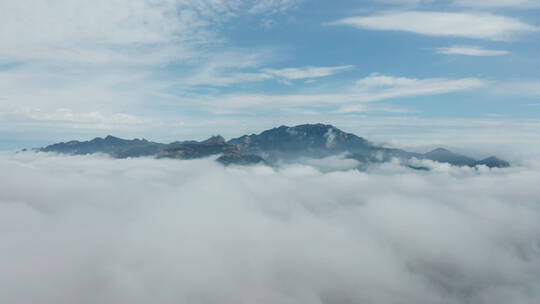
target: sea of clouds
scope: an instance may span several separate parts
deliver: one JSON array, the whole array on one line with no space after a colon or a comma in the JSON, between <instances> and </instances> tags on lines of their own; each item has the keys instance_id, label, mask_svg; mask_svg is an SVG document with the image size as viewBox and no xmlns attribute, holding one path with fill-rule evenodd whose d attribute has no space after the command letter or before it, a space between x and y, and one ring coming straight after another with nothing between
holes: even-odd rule
<instances>
[{"instance_id":1,"label":"sea of clouds","mask_svg":"<svg viewBox=\"0 0 540 304\"><path fill-rule=\"evenodd\" d=\"M149 303L327 303L331 304L352 303L540 303L540 162L530 162L508 169L470 169L430 163L431 171L415 171L392 162L366 171L346 170L357 165L348 160L336 158L274 168L264 166L244 167L223 167L211 159L185 161L143 158L116 160L101 156L62 156L38 153L0 154L0 293L2 303L22 304Z\"/></svg>"}]
</instances>

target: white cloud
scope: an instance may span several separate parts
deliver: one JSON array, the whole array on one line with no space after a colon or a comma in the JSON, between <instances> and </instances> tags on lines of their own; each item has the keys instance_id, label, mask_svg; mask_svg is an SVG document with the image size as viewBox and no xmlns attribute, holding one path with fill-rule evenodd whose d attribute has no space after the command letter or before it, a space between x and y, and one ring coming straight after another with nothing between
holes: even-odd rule
<instances>
[{"instance_id":1,"label":"white cloud","mask_svg":"<svg viewBox=\"0 0 540 304\"><path fill-rule=\"evenodd\" d=\"M261 1L239 0L103 0L88 1L58 0L45 3L38 0L0 1L0 38L3 46L0 50L1 61L42 61L63 63L152 65L199 57L202 51L199 46L211 43L219 43L222 39L216 30L217 25L244 13L271 14L276 11L284 11L291 8L294 1L285 1L265 0Z\"/></svg>"},{"instance_id":2,"label":"white cloud","mask_svg":"<svg viewBox=\"0 0 540 304\"><path fill-rule=\"evenodd\" d=\"M90 2L61 0L50 3L32 0L23 0L15 2L1 2L0 7L0 39L5 43L0 54L6 60L50 60L66 62L110 63L126 61L130 63L147 61L151 63L154 55L158 62L167 61L173 57L186 55L188 41L196 40L199 34L203 41L207 37L201 34L202 24L196 19L196 15L192 12L177 16L175 1L159 1L137 0L133 1L121 0L109 1L99 0Z\"/></svg>"},{"instance_id":3,"label":"white cloud","mask_svg":"<svg viewBox=\"0 0 540 304\"><path fill-rule=\"evenodd\" d=\"M46 122L54 124L55 123L68 123L72 125L86 125L92 128L99 128L99 125L119 125L126 124L130 125L135 124L141 124L145 123L142 119L130 114L120 113L104 114L96 111L90 112L76 112L71 109L63 108L59 108L53 111L44 111L38 108L18 108L11 112L0 112L0 117L4 116L10 118L10 119L19 118L24 122Z\"/></svg>"},{"instance_id":4,"label":"white cloud","mask_svg":"<svg viewBox=\"0 0 540 304\"><path fill-rule=\"evenodd\" d=\"M304 157L296 158L292 164L287 162L287 160L282 160L278 167L286 167L290 171L290 167L297 168L301 166L299 165L304 165L308 167L307 169L314 169L321 172L326 172L343 171L356 169L360 165L359 161L349 158L347 154L338 155L322 158L310 158ZM333 145L333 141L335 138L332 133L328 133L328 135L325 135L327 139L327 144L329 147Z\"/></svg>"},{"instance_id":5,"label":"white cloud","mask_svg":"<svg viewBox=\"0 0 540 304\"><path fill-rule=\"evenodd\" d=\"M489 89L491 94L497 96L513 97L515 98L519 97L526 98L531 98L540 97L540 80L534 80L529 79L525 80L513 80L501 82Z\"/></svg>"},{"instance_id":6,"label":"white cloud","mask_svg":"<svg viewBox=\"0 0 540 304\"><path fill-rule=\"evenodd\" d=\"M378 74L373 74L356 82L355 91L363 97L363 101L374 101L400 97L431 95L459 92L480 88L487 85L487 81L477 78L463 78L459 79L441 78L431 78L421 79L401 77L397 77Z\"/></svg>"},{"instance_id":7,"label":"white cloud","mask_svg":"<svg viewBox=\"0 0 540 304\"><path fill-rule=\"evenodd\" d=\"M418 79L414 79L402 77L397 77L375 74L368 77L361 79L357 81L358 86L363 87L369 88L386 87L396 87L413 86L418 83Z\"/></svg>"},{"instance_id":8,"label":"white cloud","mask_svg":"<svg viewBox=\"0 0 540 304\"><path fill-rule=\"evenodd\" d=\"M419 113L420 111L412 109L397 107L392 105L378 104L380 105L364 104L354 104L352 105L348 105L339 107L334 113L344 114L349 113L353 113L376 112L397 113L410 114L415 113Z\"/></svg>"},{"instance_id":9,"label":"white cloud","mask_svg":"<svg viewBox=\"0 0 540 304\"><path fill-rule=\"evenodd\" d=\"M88 124L92 122L101 123L108 121L112 123L120 121L118 115L129 115L125 117L135 117L137 110L150 95L156 94L168 85L167 81L155 81L151 78L151 74L143 70L105 69L100 68L94 69L89 68L85 69L55 68L33 64L0 71L0 88L4 100L0 101L0 113L3 117L4 123L15 120L30 123L37 121L78 122ZM154 96L154 100L160 99Z\"/></svg>"},{"instance_id":10,"label":"white cloud","mask_svg":"<svg viewBox=\"0 0 540 304\"><path fill-rule=\"evenodd\" d=\"M292 8L297 1L253 0L99 0L89 2L80 0L58 0L45 2L37 0L0 1L0 92L1 136L8 136L23 129L30 133L39 132L46 128L53 134L81 128L99 130L116 127L121 132L126 126L133 128L141 122L156 121L159 105L176 97L167 90L173 88L179 91L176 77L182 73L188 74L220 55L228 64L240 69L247 67L260 67L262 62L267 62L269 50L249 50L249 57L246 51L232 48L221 33L224 25L233 19L260 14L269 19L276 13L281 14ZM171 63L177 64L174 73L167 67Z\"/></svg>"},{"instance_id":11,"label":"white cloud","mask_svg":"<svg viewBox=\"0 0 540 304\"><path fill-rule=\"evenodd\" d=\"M268 74L276 77L290 80L305 79L310 79L330 76L337 73L352 69L355 66L349 65L344 66L326 67L311 67L295 68L273 69L268 68L261 71Z\"/></svg>"},{"instance_id":12,"label":"white cloud","mask_svg":"<svg viewBox=\"0 0 540 304\"><path fill-rule=\"evenodd\" d=\"M448 1L428 0L373 0L374 2L386 4L405 5L405 6L416 7L422 5L445 2L447 3L449 2L454 5L463 7L479 9L491 9L508 8L523 9L536 8L540 7L540 3L536 0L452 0Z\"/></svg>"},{"instance_id":13,"label":"white cloud","mask_svg":"<svg viewBox=\"0 0 540 304\"><path fill-rule=\"evenodd\" d=\"M206 95L192 98L183 98L182 101L196 105L205 105L206 110L219 114L228 114L256 110L282 110L292 107L344 106L359 103L372 102L395 98L404 97L433 95L467 91L480 88L486 86L488 82L477 78L466 78L458 79L438 78L418 79L374 74L359 80L353 85L336 89L337 92L319 92L311 94L285 94L281 95L259 94L231 94L215 96ZM375 108L379 111L385 111L384 107ZM395 112L395 108L388 108L391 112Z\"/></svg>"},{"instance_id":14,"label":"white cloud","mask_svg":"<svg viewBox=\"0 0 540 304\"><path fill-rule=\"evenodd\" d=\"M482 1L474 0L454 0L454 4L461 6L475 8L517 8L521 9L536 8L540 8L540 2L536 0L480 0Z\"/></svg>"},{"instance_id":15,"label":"white cloud","mask_svg":"<svg viewBox=\"0 0 540 304\"><path fill-rule=\"evenodd\" d=\"M349 65L341 66L324 66L316 67L314 66L277 69L267 68L260 69L249 72L238 72L243 68L252 68L261 64L262 60L249 60L265 56L262 54L239 54L237 53L226 59L219 55L220 60L215 60L200 67L196 73L180 81L184 84L195 86L198 85L221 86L227 86L235 84L273 80L289 83L294 80L311 80L326 77L352 69L354 66ZM251 64L246 64L246 62L251 62Z\"/></svg>"},{"instance_id":16,"label":"white cloud","mask_svg":"<svg viewBox=\"0 0 540 304\"><path fill-rule=\"evenodd\" d=\"M262 1L254 0L249 12L253 14L268 13L268 12L273 13L282 13L286 11L297 7L299 3L304 0L270 0Z\"/></svg>"},{"instance_id":17,"label":"white cloud","mask_svg":"<svg viewBox=\"0 0 540 304\"><path fill-rule=\"evenodd\" d=\"M441 54L452 55L478 56L498 56L510 54L510 52L505 50L492 50L477 46L453 46L451 47L437 48L437 52Z\"/></svg>"},{"instance_id":18,"label":"white cloud","mask_svg":"<svg viewBox=\"0 0 540 304\"><path fill-rule=\"evenodd\" d=\"M505 115L497 113L486 113L488 114L484 114L484 116L492 117L496 118L501 117L505 117Z\"/></svg>"},{"instance_id":19,"label":"white cloud","mask_svg":"<svg viewBox=\"0 0 540 304\"><path fill-rule=\"evenodd\" d=\"M373 2L385 4L403 5L410 6L417 6L423 3L427 1L425 0L373 0Z\"/></svg>"},{"instance_id":20,"label":"white cloud","mask_svg":"<svg viewBox=\"0 0 540 304\"><path fill-rule=\"evenodd\" d=\"M525 23L515 18L485 13L472 13L464 12L454 13L422 11L397 11L368 16L360 16L345 18L337 21L332 24L348 25L363 29L397 31L403 31L432 36L440 36L472 38L494 40L509 40L515 38L517 35L540 30L539 28Z\"/></svg>"},{"instance_id":21,"label":"white cloud","mask_svg":"<svg viewBox=\"0 0 540 304\"><path fill-rule=\"evenodd\" d=\"M185 161L141 159L115 160L93 157L64 157L33 154L0 157L0 171L11 173L0 175L0 291L5 302L18 304L97 303L107 304L172 303L446 303L537 303L540 297L536 287L540 283L539 234L540 212L537 202L540 192L536 184L540 176L540 164L506 170L478 171L439 166L431 172L416 172L390 163L367 173L353 171L322 173L310 166L295 166L274 170L266 167L224 168L209 160Z\"/></svg>"}]
</instances>

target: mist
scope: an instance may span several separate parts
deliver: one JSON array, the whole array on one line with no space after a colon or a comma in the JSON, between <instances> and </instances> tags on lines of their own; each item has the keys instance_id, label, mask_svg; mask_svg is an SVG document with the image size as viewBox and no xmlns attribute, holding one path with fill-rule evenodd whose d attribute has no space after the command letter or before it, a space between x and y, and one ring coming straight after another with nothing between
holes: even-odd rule
<instances>
[{"instance_id":1,"label":"mist","mask_svg":"<svg viewBox=\"0 0 540 304\"><path fill-rule=\"evenodd\" d=\"M184 161L146 158L116 160L101 156L62 156L40 153L0 154L0 295L4 303L28 304L141 303L333 303L540 303L540 161L523 161L522 166L504 169L460 168L424 161L431 171L417 171L401 166L396 162L373 167L364 172L354 170L350 160L335 158L273 168L265 166L225 167L210 159Z\"/></svg>"}]
</instances>

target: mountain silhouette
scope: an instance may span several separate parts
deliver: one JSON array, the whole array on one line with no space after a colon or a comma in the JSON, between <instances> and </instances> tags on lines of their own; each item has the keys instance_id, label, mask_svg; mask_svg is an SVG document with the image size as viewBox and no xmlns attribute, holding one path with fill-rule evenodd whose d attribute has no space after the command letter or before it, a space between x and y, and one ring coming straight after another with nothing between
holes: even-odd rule
<instances>
[{"instance_id":1,"label":"mountain silhouette","mask_svg":"<svg viewBox=\"0 0 540 304\"><path fill-rule=\"evenodd\" d=\"M95 138L89 141L73 141L58 143L37 149L38 151L77 155L99 153L104 153L116 158L121 158L150 156L160 158L187 159L193 159L216 156L218 161L226 165L236 164L245 165L263 163L272 164L285 160L291 162L301 158L319 158L342 154L349 158L357 160L363 165L390 161L395 158L405 161L413 159L425 159L457 166L465 166L472 167L483 165L492 168L503 168L511 165L507 162L494 156L479 160L453 152L443 148L438 148L424 154L385 147L376 144L354 134L345 132L331 125L323 124L304 124L291 127L283 126L270 129L257 134L246 135L228 140L218 135L203 141L178 141L167 144L148 141L144 139L127 140L112 136L108 136L104 138ZM417 167L409 165L412 169Z\"/></svg>"}]
</instances>

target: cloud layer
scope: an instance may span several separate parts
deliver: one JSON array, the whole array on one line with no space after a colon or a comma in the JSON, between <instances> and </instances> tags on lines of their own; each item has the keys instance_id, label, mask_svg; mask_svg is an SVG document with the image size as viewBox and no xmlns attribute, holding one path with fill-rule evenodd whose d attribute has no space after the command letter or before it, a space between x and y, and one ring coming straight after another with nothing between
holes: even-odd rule
<instances>
[{"instance_id":1,"label":"cloud layer","mask_svg":"<svg viewBox=\"0 0 540 304\"><path fill-rule=\"evenodd\" d=\"M97 157L61 157L52 155L20 154L1 156L0 161L1 176L0 188L0 295L9 303L237 303L509 303L537 303L540 297L537 287L540 282L540 209L538 205L540 169L539 163L530 163L527 167L482 172L430 164L436 169L431 172L414 172L391 163L367 173L352 171L322 173L311 166L293 166L275 170L267 167L224 168L209 160L185 161L141 159L115 160Z\"/></svg>"}]
</instances>

